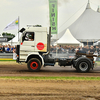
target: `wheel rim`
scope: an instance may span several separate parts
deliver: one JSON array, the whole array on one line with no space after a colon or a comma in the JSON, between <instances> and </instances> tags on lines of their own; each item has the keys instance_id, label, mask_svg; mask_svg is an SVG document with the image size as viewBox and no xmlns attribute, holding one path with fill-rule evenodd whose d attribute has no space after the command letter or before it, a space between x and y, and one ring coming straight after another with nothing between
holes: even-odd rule
<instances>
[{"instance_id":1,"label":"wheel rim","mask_svg":"<svg viewBox=\"0 0 100 100\"><path fill-rule=\"evenodd\" d=\"M33 70L37 69L39 65L38 64L37 62L31 62L30 65L31 69L33 69Z\"/></svg>"},{"instance_id":2,"label":"wheel rim","mask_svg":"<svg viewBox=\"0 0 100 100\"><path fill-rule=\"evenodd\" d=\"M79 67L81 71L86 71L88 68L88 64L85 62L83 62L79 64Z\"/></svg>"}]
</instances>

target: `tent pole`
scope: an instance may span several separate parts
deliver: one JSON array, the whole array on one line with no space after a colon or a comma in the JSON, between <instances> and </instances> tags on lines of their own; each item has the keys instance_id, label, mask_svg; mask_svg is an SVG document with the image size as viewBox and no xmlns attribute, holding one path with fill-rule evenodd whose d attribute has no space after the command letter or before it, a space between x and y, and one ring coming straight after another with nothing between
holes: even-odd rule
<instances>
[{"instance_id":1,"label":"tent pole","mask_svg":"<svg viewBox=\"0 0 100 100\"><path fill-rule=\"evenodd\" d=\"M93 39L93 43L94 45L94 41Z\"/></svg>"},{"instance_id":2,"label":"tent pole","mask_svg":"<svg viewBox=\"0 0 100 100\"><path fill-rule=\"evenodd\" d=\"M87 41L87 46L88 44L88 39Z\"/></svg>"}]
</instances>

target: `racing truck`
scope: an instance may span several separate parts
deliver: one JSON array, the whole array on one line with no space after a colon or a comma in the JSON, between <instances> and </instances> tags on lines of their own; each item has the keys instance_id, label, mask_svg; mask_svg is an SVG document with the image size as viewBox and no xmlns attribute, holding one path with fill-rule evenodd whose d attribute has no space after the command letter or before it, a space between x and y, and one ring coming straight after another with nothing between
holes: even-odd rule
<instances>
[{"instance_id":1,"label":"racing truck","mask_svg":"<svg viewBox=\"0 0 100 100\"><path fill-rule=\"evenodd\" d=\"M27 68L28 66L29 71L35 72L40 71L41 67L50 66L55 66L53 65L58 64L60 66L72 66L78 71L76 72L80 72L85 73L91 71L89 70L94 68L95 61L94 63L94 57L96 57L97 56L92 54L94 53L88 53L88 54L83 52L77 51L79 52L75 53L75 56L73 57L53 57L51 53L50 54L50 49L51 33L51 28L49 28L49 32L47 32L47 28L45 27L26 27L28 28L23 28L18 32L21 32L21 36L19 42L19 43L16 48L16 52L17 56L16 62L20 63L25 62L23 63L27 63ZM66 55L65 53L64 55Z\"/></svg>"}]
</instances>

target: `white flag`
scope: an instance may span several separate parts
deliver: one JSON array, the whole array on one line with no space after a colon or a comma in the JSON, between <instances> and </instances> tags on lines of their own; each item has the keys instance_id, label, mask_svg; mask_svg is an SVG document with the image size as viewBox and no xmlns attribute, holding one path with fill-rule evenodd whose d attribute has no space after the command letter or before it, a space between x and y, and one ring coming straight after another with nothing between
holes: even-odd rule
<instances>
[{"instance_id":1,"label":"white flag","mask_svg":"<svg viewBox=\"0 0 100 100\"><path fill-rule=\"evenodd\" d=\"M19 21L18 23L18 17L17 19L7 25L4 30L5 32L7 30L18 29L18 25Z\"/></svg>"}]
</instances>

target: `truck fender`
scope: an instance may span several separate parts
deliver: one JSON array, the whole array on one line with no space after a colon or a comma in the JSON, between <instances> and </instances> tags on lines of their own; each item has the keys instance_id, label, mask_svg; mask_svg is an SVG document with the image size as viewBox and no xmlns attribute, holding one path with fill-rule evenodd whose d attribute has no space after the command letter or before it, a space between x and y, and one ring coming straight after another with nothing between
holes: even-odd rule
<instances>
[{"instance_id":1,"label":"truck fender","mask_svg":"<svg viewBox=\"0 0 100 100\"><path fill-rule=\"evenodd\" d=\"M78 62L82 60L86 60L90 62L91 68L93 68L93 64L91 60L89 58L85 57L79 57L78 59L74 60L73 61L74 66L76 66Z\"/></svg>"},{"instance_id":2,"label":"truck fender","mask_svg":"<svg viewBox=\"0 0 100 100\"><path fill-rule=\"evenodd\" d=\"M40 54L36 53L35 54L31 53L32 54L28 54L27 58L26 56L25 62L27 62L29 57L35 58L36 56L40 58L42 66L44 66L44 62L43 58Z\"/></svg>"}]
</instances>

